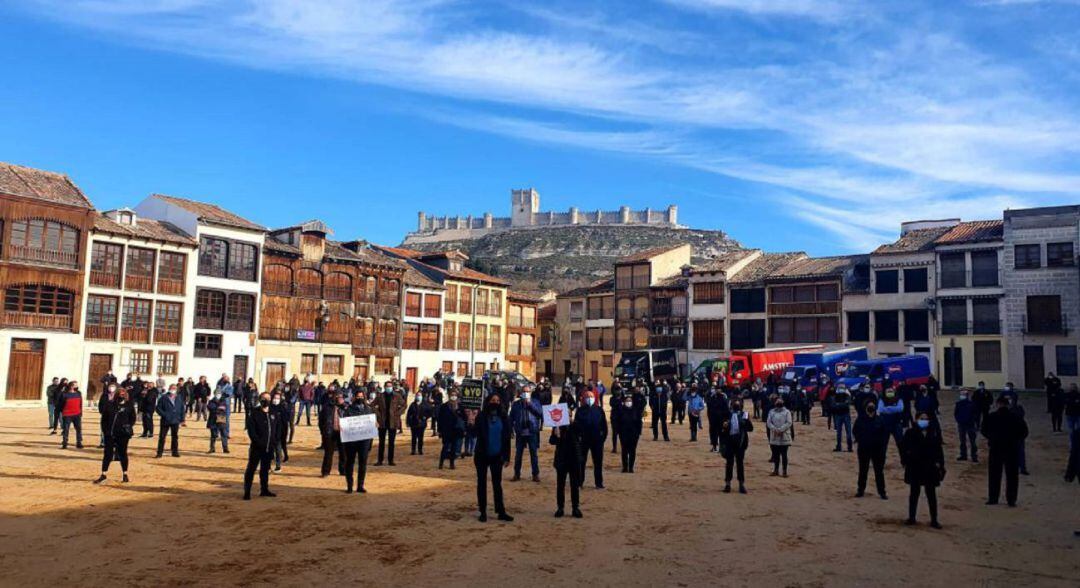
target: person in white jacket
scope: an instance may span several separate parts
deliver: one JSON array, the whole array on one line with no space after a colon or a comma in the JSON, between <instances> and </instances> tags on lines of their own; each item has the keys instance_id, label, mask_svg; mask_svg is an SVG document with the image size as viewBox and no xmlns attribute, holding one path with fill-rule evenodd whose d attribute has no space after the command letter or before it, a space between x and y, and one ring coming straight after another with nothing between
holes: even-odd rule
<instances>
[{"instance_id":1,"label":"person in white jacket","mask_svg":"<svg viewBox=\"0 0 1080 588\"><path fill-rule=\"evenodd\" d=\"M774 469L772 476L780 475L782 466L782 476L787 478L788 462L788 450L793 440L793 420L791 412L785 407L783 399L777 398L773 409L769 413L767 421L767 428Z\"/></svg>"}]
</instances>

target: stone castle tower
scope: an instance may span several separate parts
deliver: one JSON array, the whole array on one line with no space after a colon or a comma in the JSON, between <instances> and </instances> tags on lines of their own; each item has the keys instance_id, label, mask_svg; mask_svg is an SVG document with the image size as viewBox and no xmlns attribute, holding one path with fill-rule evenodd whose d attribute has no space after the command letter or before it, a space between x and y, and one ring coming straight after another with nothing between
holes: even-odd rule
<instances>
[{"instance_id":1,"label":"stone castle tower","mask_svg":"<svg viewBox=\"0 0 1080 588\"><path fill-rule=\"evenodd\" d=\"M528 226L533 225L534 215L540 211L540 197L538 192L533 188L527 188L525 189L513 189L511 195L512 202L511 213L511 226Z\"/></svg>"}]
</instances>

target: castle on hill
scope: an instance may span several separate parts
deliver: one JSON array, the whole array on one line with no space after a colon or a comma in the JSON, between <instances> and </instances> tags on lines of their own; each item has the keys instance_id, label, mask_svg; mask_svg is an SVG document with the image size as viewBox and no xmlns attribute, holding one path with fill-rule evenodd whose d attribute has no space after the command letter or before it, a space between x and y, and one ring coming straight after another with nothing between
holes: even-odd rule
<instances>
[{"instance_id":1,"label":"castle on hill","mask_svg":"<svg viewBox=\"0 0 1080 588\"><path fill-rule=\"evenodd\" d=\"M573 206L566 212L540 211L540 194L533 188L511 190L511 215L507 217L495 217L488 211L479 217L469 216L434 216L419 211L417 230L406 235L405 243L424 243L473 239L495 232L510 230L570 226L638 226L645 225L653 227L684 228L677 223L677 206L671 204L663 211L650 209L632 210L625 205L614 211L583 211Z\"/></svg>"}]
</instances>

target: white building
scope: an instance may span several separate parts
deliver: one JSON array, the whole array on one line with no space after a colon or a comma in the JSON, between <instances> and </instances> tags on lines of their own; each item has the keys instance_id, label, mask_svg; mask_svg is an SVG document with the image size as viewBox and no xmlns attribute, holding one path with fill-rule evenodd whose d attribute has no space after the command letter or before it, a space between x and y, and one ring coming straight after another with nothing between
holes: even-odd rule
<instances>
[{"instance_id":1,"label":"white building","mask_svg":"<svg viewBox=\"0 0 1080 588\"><path fill-rule=\"evenodd\" d=\"M195 377L205 375L212 381L224 373L234 378L253 377L255 357L261 270L261 254L266 232L265 228L214 205L155 193L136 206L136 212L141 216L170 223L196 239L200 248L192 285L195 301L192 316L193 336L186 345L191 346L193 357L187 374Z\"/></svg>"},{"instance_id":2,"label":"white building","mask_svg":"<svg viewBox=\"0 0 1080 588\"><path fill-rule=\"evenodd\" d=\"M120 209L98 214L90 238L85 287L85 302L81 319L85 343L82 347L80 376L90 397L99 395L101 377L111 370L121 381L129 372L146 380L162 376L168 381L191 374L193 333L190 317L193 312L196 241L178 228L166 222L140 218L132 209Z\"/></svg>"},{"instance_id":3,"label":"white building","mask_svg":"<svg viewBox=\"0 0 1080 588\"><path fill-rule=\"evenodd\" d=\"M714 358L728 351L728 279L763 255L760 249L732 251L691 269L689 274L688 295L689 300L688 319L688 364L693 368L705 360Z\"/></svg>"},{"instance_id":4,"label":"white building","mask_svg":"<svg viewBox=\"0 0 1080 588\"><path fill-rule=\"evenodd\" d=\"M441 351L443 344L443 303L445 288L441 285L410 266L406 271L403 281L405 289L404 303L402 307L402 344L399 376L407 381L410 390L416 390L416 384L424 378L433 376L438 371L453 371L443 364L445 360ZM449 333L451 339L456 335Z\"/></svg>"}]
</instances>

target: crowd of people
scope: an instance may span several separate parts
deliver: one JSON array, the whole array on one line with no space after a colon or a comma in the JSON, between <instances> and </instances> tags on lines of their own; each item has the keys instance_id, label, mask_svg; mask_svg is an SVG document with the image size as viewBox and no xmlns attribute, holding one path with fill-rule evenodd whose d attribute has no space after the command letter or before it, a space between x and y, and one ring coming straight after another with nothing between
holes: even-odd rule
<instances>
[{"instance_id":1,"label":"crowd of people","mask_svg":"<svg viewBox=\"0 0 1080 588\"><path fill-rule=\"evenodd\" d=\"M919 503L925 495L932 527L940 528L937 489L947 475L939 387L933 378L921 385L886 381L877 389L867 386L851 389L823 377L811 387L783 382L772 376L739 386L718 375L711 379L613 381L610 391L604 384L571 377L556 393L548 379L523 384L497 375L484 379L480 406L461 401L462 384L443 372L422 380L413 391L402 380L323 383L310 375L277 383L270 391L260 391L253 379L232 381L225 373L212 386L207 379L145 380L130 374L121 382L109 371L100 382L104 391L96 401L101 420L98 448L103 449L101 474L94 483L105 483L112 461L120 462L123 483L129 481L128 443L141 422L141 437L154 438L157 419L157 458L162 458L168 436L171 456L180 458L180 428L200 422L209 430L209 453L228 452L232 420L243 414L243 427L250 442L243 497L250 500L256 471L260 481L260 496L273 497L269 484L270 472L282 470L298 425L312 426L312 413L320 432L323 478L335 471L345 480L345 492L364 494L369 457L375 445L375 466L395 466L395 440L408 428L410 456L423 456L425 436L439 439L437 467L455 469L458 459L472 457L477 475L477 503L480 521L487 520L489 484L496 518L511 522L502 487L502 470L513 464L513 481L521 480L526 450L532 482L540 482L541 435L544 430L544 406L565 403L572 416L569 425L551 429L547 444L554 446L557 518L565 515L565 488L569 482L572 516L582 518L580 495L591 459L595 489L604 490L603 461L608 438L625 474L634 474L647 412L653 441L670 442L668 426L688 426L691 443L706 425L710 449L725 460L723 493L730 493L734 481L740 494L747 494L745 458L757 422L761 422L770 451L771 476L787 476L798 425L808 426L816 403L828 428L835 429L835 452L857 452L856 497L864 497L871 469L878 497L888 500L884 469L892 440L909 489L908 524L915 524ZM1006 503L1015 508L1019 499L1019 476L1029 474L1026 457L1027 419L1020 397L1010 383L995 396L981 382L974 390L959 389L952 413L958 439L957 461L979 464L979 440L985 440L989 473L986 505L999 504L1003 477ZM1052 372L1046 379L1047 408L1053 432L1068 432L1070 453L1065 479L1080 480L1080 391L1074 383L1066 389ZM67 449L74 428L76 448L83 448L82 413L85 402L78 382L54 378L47 390L50 434L62 434L61 448ZM342 419L374 414L378 432L376 439L342 442Z\"/></svg>"}]
</instances>

